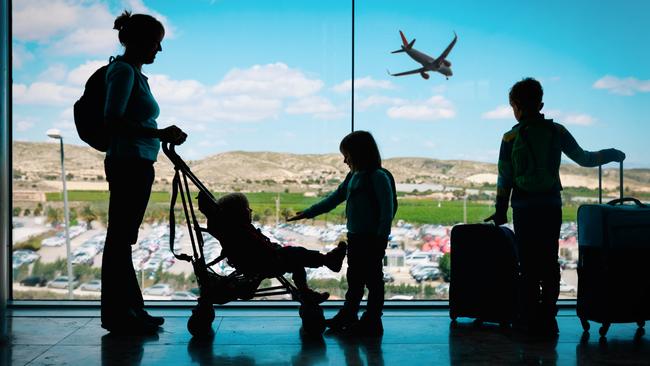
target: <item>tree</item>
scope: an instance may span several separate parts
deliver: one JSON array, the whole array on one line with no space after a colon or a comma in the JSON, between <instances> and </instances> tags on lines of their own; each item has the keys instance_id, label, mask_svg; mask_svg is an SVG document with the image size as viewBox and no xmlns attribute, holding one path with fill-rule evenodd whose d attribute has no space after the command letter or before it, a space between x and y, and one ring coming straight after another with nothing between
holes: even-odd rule
<instances>
[{"instance_id":1,"label":"tree","mask_svg":"<svg viewBox=\"0 0 650 366\"><path fill-rule=\"evenodd\" d=\"M280 212L281 216L283 217L286 222L288 218L294 215L294 213L292 209L288 208L282 208Z\"/></svg>"},{"instance_id":2,"label":"tree","mask_svg":"<svg viewBox=\"0 0 650 366\"><path fill-rule=\"evenodd\" d=\"M22 211L23 210L19 207L14 207L13 210L13 216L18 217L16 216L20 216L20 215Z\"/></svg>"},{"instance_id":3,"label":"tree","mask_svg":"<svg viewBox=\"0 0 650 366\"><path fill-rule=\"evenodd\" d=\"M79 216L82 220L86 221L89 227L90 227L91 223L99 218L98 217L98 216L91 207L90 205L85 205L82 209L79 215Z\"/></svg>"},{"instance_id":4,"label":"tree","mask_svg":"<svg viewBox=\"0 0 650 366\"><path fill-rule=\"evenodd\" d=\"M439 263L439 268L443 275L443 277L447 282L450 278L450 272L451 268L450 257L450 253L446 253L440 258Z\"/></svg>"},{"instance_id":5,"label":"tree","mask_svg":"<svg viewBox=\"0 0 650 366\"><path fill-rule=\"evenodd\" d=\"M48 206L46 212L47 219L46 219L48 223L57 224L61 223L63 220L63 213L61 209L55 208Z\"/></svg>"},{"instance_id":6,"label":"tree","mask_svg":"<svg viewBox=\"0 0 650 366\"><path fill-rule=\"evenodd\" d=\"M43 211L43 207L42 203L39 202L33 212L34 216L39 216L41 215Z\"/></svg>"}]
</instances>

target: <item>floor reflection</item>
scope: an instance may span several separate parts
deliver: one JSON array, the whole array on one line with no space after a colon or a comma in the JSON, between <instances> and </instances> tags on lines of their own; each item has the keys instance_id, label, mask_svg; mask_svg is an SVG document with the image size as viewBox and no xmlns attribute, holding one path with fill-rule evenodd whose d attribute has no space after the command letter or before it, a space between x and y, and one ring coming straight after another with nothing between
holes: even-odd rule
<instances>
[{"instance_id":1,"label":"floor reflection","mask_svg":"<svg viewBox=\"0 0 650 366\"><path fill-rule=\"evenodd\" d=\"M325 336L336 340L337 344L343 352L346 366L367 365L371 365L384 366L384 357L382 349L382 337L354 337L347 335L334 332L326 332Z\"/></svg>"},{"instance_id":2,"label":"floor reflection","mask_svg":"<svg viewBox=\"0 0 650 366\"><path fill-rule=\"evenodd\" d=\"M600 337L597 333L593 335L585 331L576 347L576 353L577 365L590 365L598 362L607 363L627 363L623 360L629 359L630 355L634 355L635 359L644 359L646 365L650 364L650 341L645 336L645 332L642 328L638 330L627 340L621 337L610 339L604 337ZM635 364L633 361L626 364Z\"/></svg>"},{"instance_id":3,"label":"floor reflection","mask_svg":"<svg viewBox=\"0 0 650 366\"><path fill-rule=\"evenodd\" d=\"M255 359L253 357L246 355L237 355L233 356L227 355L218 355L214 353L214 345L215 335L214 334L204 337L193 337L188 344L187 349L190 359L193 364L198 364L202 366L209 365L233 365L250 366L256 364Z\"/></svg>"},{"instance_id":4,"label":"floor reflection","mask_svg":"<svg viewBox=\"0 0 650 366\"><path fill-rule=\"evenodd\" d=\"M558 361L558 354L557 350L558 342L557 338L543 340L528 337L509 328L503 328L497 325L489 324L477 325L473 323L460 323L450 324L449 335L450 365L461 365L478 363L503 364L550 365L556 365Z\"/></svg>"},{"instance_id":5,"label":"floor reflection","mask_svg":"<svg viewBox=\"0 0 650 366\"><path fill-rule=\"evenodd\" d=\"M152 342L157 342L159 338L158 334L144 336L134 335L116 335L109 333L101 337L101 362L102 366L139 366L142 361L144 353L145 345Z\"/></svg>"}]
</instances>

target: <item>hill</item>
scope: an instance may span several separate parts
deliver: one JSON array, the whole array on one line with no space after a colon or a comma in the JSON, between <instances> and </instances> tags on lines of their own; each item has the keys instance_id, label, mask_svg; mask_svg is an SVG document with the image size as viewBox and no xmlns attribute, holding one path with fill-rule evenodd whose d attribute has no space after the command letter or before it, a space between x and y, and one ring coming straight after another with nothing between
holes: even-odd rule
<instances>
[{"instance_id":1,"label":"hill","mask_svg":"<svg viewBox=\"0 0 650 366\"><path fill-rule=\"evenodd\" d=\"M271 152L255 152L233 151L209 156L203 159L187 162L193 172L209 187L214 190L277 191L288 189L292 191L327 190L339 183L346 174L347 169L340 154L295 154ZM401 157L385 159L384 164L394 175L397 182L414 184L431 183L457 187L477 187L486 184L495 184L497 171L496 164L459 160L441 160L419 157ZM60 189L60 156L58 143L15 142L13 144L13 160L14 190L56 191ZM107 189L103 167L104 155L89 147L65 144L66 170L69 181L69 189ZM597 170L564 163L560 169L564 187L597 187ZM637 191L650 191L650 169L625 169L625 186ZM170 161L161 153L156 164L156 190L168 190L174 172ZM616 168L606 168L604 172L604 187L614 190L618 185L618 172Z\"/></svg>"}]
</instances>

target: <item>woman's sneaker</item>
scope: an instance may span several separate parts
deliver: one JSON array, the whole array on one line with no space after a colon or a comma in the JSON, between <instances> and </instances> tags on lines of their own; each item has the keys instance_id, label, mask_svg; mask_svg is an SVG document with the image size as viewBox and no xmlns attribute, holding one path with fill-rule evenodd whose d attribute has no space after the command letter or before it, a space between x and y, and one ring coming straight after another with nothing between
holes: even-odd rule
<instances>
[{"instance_id":1,"label":"woman's sneaker","mask_svg":"<svg viewBox=\"0 0 650 366\"><path fill-rule=\"evenodd\" d=\"M343 331L349 328L354 323L358 322L358 316L349 312L345 310L340 310L333 318L325 320L325 325L329 328L334 331Z\"/></svg>"},{"instance_id":2,"label":"woman's sneaker","mask_svg":"<svg viewBox=\"0 0 650 366\"><path fill-rule=\"evenodd\" d=\"M347 328L347 332L352 335L359 336L382 336L384 331L382 322L381 317L369 316L365 313L364 313L359 321L353 324Z\"/></svg>"},{"instance_id":3,"label":"woman's sneaker","mask_svg":"<svg viewBox=\"0 0 650 366\"><path fill-rule=\"evenodd\" d=\"M139 310L135 310L135 312L137 316L142 317L151 323L152 323L158 326L162 326L163 325L165 321L163 317L155 316L150 315L146 310L142 309L137 309Z\"/></svg>"},{"instance_id":4,"label":"woman's sneaker","mask_svg":"<svg viewBox=\"0 0 650 366\"><path fill-rule=\"evenodd\" d=\"M325 258L324 263L326 267L335 272L339 272L341 270L343 261L345 257L347 249L347 244L345 241L341 241L336 248L325 254Z\"/></svg>"}]
</instances>

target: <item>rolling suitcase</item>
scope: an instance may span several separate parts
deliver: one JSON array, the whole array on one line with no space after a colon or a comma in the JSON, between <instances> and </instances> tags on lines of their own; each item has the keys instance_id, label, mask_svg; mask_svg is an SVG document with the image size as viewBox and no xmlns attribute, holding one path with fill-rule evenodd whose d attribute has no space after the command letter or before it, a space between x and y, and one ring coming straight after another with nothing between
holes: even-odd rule
<instances>
[{"instance_id":1,"label":"rolling suitcase","mask_svg":"<svg viewBox=\"0 0 650 366\"><path fill-rule=\"evenodd\" d=\"M501 227L490 224L470 224L454 226L451 232L451 277L449 294L450 316L453 321L460 317L475 318L477 322L496 322L503 326L512 325L517 313L517 304L520 273L514 239L514 233L508 227Z\"/></svg>"},{"instance_id":2,"label":"rolling suitcase","mask_svg":"<svg viewBox=\"0 0 650 366\"><path fill-rule=\"evenodd\" d=\"M590 329L589 320L601 323L600 335L604 337L612 323L621 323L636 322L640 329L645 325L645 320L650 319L650 277L646 269L650 261L650 207L633 198L623 196L623 164L620 162L620 198L602 205L602 167L599 167L599 204L586 204L579 207L577 216L579 249L577 314L586 333Z\"/></svg>"}]
</instances>

